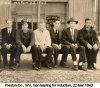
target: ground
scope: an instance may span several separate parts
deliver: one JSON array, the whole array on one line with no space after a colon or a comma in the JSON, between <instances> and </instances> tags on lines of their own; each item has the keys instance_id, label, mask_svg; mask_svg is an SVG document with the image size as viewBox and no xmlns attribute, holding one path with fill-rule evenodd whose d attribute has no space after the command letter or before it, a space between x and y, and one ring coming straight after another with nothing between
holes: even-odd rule
<instances>
[{"instance_id":1,"label":"ground","mask_svg":"<svg viewBox=\"0 0 100 88\"><path fill-rule=\"evenodd\" d=\"M32 70L31 65L32 64L31 61L32 61L31 58L31 54L22 54L21 59L21 64L20 68L16 71L10 71L9 69L7 70L3 70L0 74L0 83L3 82L8 83L8 82L12 83L11 82L15 83L16 81L17 83L24 82L35 83L39 82L37 83L41 83L46 82L44 83L52 82L56 83L61 82L66 83L71 82L75 83L76 82L84 82L82 83L87 82L89 83L94 82L98 82L99 84L100 80L100 59L99 61L100 55L100 51L98 54L96 68L97 66L97 70L93 71L95 70L81 71L82 70L77 71L73 71L72 69L73 65L72 59L71 61L71 57L69 54L68 59L68 64L70 68L62 68L59 66L58 68L48 69L44 67L39 71ZM61 54L59 57L59 62L61 58ZM8 56L9 58L9 55Z\"/></svg>"}]
</instances>

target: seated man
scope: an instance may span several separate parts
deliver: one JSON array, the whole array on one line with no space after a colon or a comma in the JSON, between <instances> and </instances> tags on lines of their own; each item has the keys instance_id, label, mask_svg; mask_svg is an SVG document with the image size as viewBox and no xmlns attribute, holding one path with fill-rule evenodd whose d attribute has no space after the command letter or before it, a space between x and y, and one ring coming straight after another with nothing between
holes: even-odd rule
<instances>
[{"instance_id":1,"label":"seated man","mask_svg":"<svg viewBox=\"0 0 100 88\"><path fill-rule=\"evenodd\" d=\"M67 53L68 55L67 49L62 46L60 39L62 34L62 29L61 31L60 24L61 26L60 20L55 20L53 24L54 24L54 26L51 30L50 28L50 33L52 42L52 46L54 50L54 67L57 67L58 65L58 54L60 53L64 54L62 56L62 60L60 65L63 67L66 67L64 68L68 67L66 63Z\"/></svg>"},{"instance_id":2,"label":"seated man","mask_svg":"<svg viewBox=\"0 0 100 88\"><path fill-rule=\"evenodd\" d=\"M50 34L49 31L46 29L46 27L45 27L45 22L42 20L39 22L39 26L38 29L35 30L34 33L35 34L35 45L36 45L38 52L38 59L39 59L39 64L41 64L41 60L42 60L42 53L46 53L47 54L45 59L45 64L49 69L51 69L51 65L50 65L51 57L52 57L52 52L53 52L53 50L51 46L51 38L50 38ZM41 67L39 67L40 69ZM39 65L39 66L41 66Z\"/></svg>"},{"instance_id":3,"label":"seated man","mask_svg":"<svg viewBox=\"0 0 100 88\"><path fill-rule=\"evenodd\" d=\"M2 35L2 42L1 47L2 45L1 52L3 59L4 68L6 68L7 70L8 66L7 53L9 52L11 54L10 57L9 67L13 70L15 69L14 66L14 60L16 53L16 29L13 29L12 26L12 21L13 20L9 19L5 22L7 23L7 28L2 29L1 33Z\"/></svg>"},{"instance_id":4,"label":"seated man","mask_svg":"<svg viewBox=\"0 0 100 88\"><path fill-rule=\"evenodd\" d=\"M86 19L85 20L85 26L81 29L79 35L80 33L79 39L80 37L80 44L86 47L86 54L88 65L88 69L96 69L96 66L95 68L94 63L96 63L97 54L99 49L98 44L99 46L99 41L97 37L97 35L93 27L92 26L92 19L88 18Z\"/></svg>"},{"instance_id":5,"label":"seated man","mask_svg":"<svg viewBox=\"0 0 100 88\"><path fill-rule=\"evenodd\" d=\"M77 72L78 68L78 64L76 54L77 50L79 50L80 57L79 60L79 69L85 70L88 69L84 66L83 68L83 63L86 62L85 47L84 46L80 46L78 42L78 31L75 27L75 26L78 22L79 21L75 21L74 18L70 18L67 23L69 24L69 27L67 29L63 30L62 34L62 38L61 39L63 46L64 44L66 49L67 47L68 52L71 52L72 59L74 63L74 70L76 70Z\"/></svg>"},{"instance_id":6,"label":"seated man","mask_svg":"<svg viewBox=\"0 0 100 88\"><path fill-rule=\"evenodd\" d=\"M16 60L15 58L16 67L17 69L20 65L20 57L21 53L25 52L23 53L31 52L32 53L33 65L32 64L33 69L38 70L37 66L36 68L36 63L35 63L37 58L37 54L35 45L34 44L35 40L34 39L34 33L30 28L29 30L28 25L26 21L25 20L22 24L22 29L17 31L16 35L17 49Z\"/></svg>"}]
</instances>

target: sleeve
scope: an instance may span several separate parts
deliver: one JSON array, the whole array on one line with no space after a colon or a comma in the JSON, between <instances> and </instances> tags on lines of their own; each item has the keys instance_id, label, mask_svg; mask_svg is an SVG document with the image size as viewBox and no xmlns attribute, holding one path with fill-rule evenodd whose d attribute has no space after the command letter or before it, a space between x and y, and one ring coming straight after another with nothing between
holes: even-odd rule
<instances>
[{"instance_id":1,"label":"sleeve","mask_svg":"<svg viewBox=\"0 0 100 88\"><path fill-rule=\"evenodd\" d=\"M37 38L37 34L35 30L34 32L34 36L35 40L35 45L39 46L40 44Z\"/></svg>"},{"instance_id":2,"label":"sleeve","mask_svg":"<svg viewBox=\"0 0 100 88\"><path fill-rule=\"evenodd\" d=\"M5 32L4 33L5 29L2 29L1 32L1 41L2 43L0 44L6 44L7 42L6 43Z\"/></svg>"},{"instance_id":3,"label":"sleeve","mask_svg":"<svg viewBox=\"0 0 100 88\"><path fill-rule=\"evenodd\" d=\"M34 45L35 41L34 43L35 39L34 36L35 38L34 33L35 32L31 31L31 39L30 46Z\"/></svg>"},{"instance_id":4,"label":"sleeve","mask_svg":"<svg viewBox=\"0 0 100 88\"><path fill-rule=\"evenodd\" d=\"M16 42L17 44L22 46L24 44L21 42L21 38L20 31L17 31L16 34Z\"/></svg>"},{"instance_id":5,"label":"sleeve","mask_svg":"<svg viewBox=\"0 0 100 88\"><path fill-rule=\"evenodd\" d=\"M45 42L45 46L51 46L51 41L50 32L48 30Z\"/></svg>"},{"instance_id":6,"label":"sleeve","mask_svg":"<svg viewBox=\"0 0 100 88\"><path fill-rule=\"evenodd\" d=\"M14 30L13 33L13 39L11 44L14 45L12 44L16 44L16 29L12 29Z\"/></svg>"},{"instance_id":7,"label":"sleeve","mask_svg":"<svg viewBox=\"0 0 100 88\"><path fill-rule=\"evenodd\" d=\"M97 35L97 34L94 30L94 35L93 40L95 44L99 45L99 41Z\"/></svg>"},{"instance_id":8,"label":"sleeve","mask_svg":"<svg viewBox=\"0 0 100 88\"><path fill-rule=\"evenodd\" d=\"M64 29L62 32L61 40L62 44L71 45L71 43L67 41L67 35Z\"/></svg>"}]
</instances>

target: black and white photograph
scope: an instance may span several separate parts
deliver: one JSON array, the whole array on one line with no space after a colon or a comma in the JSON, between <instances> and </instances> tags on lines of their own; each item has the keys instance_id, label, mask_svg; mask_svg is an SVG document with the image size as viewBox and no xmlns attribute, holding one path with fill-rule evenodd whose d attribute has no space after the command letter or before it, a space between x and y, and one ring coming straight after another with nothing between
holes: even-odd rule
<instances>
[{"instance_id":1,"label":"black and white photograph","mask_svg":"<svg viewBox=\"0 0 100 88\"><path fill-rule=\"evenodd\" d=\"M46 88L44 87L52 88L56 87L61 88L68 88L66 87L72 88L76 87L83 88L98 88L94 86L97 82L100 87L100 49L100 12L100 0L0 0L0 84L5 83L3 87L19 87L24 88L31 87L36 88L34 87ZM17 83L17 84L13 84L13 83ZM52 85L50 84L48 83L52 83ZM37 85L35 84L40 83ZM41 84L44 83L46 84Z\"/></svg>"}]
</instances>

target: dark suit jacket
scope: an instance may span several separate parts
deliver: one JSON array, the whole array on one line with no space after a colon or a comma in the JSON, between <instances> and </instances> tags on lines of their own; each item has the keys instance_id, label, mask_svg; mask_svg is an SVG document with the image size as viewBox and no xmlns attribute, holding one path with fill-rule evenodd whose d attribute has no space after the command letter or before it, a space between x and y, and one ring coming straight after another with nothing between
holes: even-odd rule
<instances>
[{"instance_id":1,"label":"dark suit jacket","mask_svg":"<svg viewBox=\"0 0 100 88\"><path fill-rule=\"evenodd\" d=\"M97 46L99 43L99 39L98 41L97 35L94 29L93 28L92 26L91 29L89 33L88 32L86 29L85 25L79 32L79 40L81 45L85 45L86 46L89 42L89 44L94 45L96 42Z\"/></svg>"},{"instance_id":2,"label":"dark suit jacket","mask_svg":"<svg viewBox=\"0 0 100 88\"><path fill-rule=\"evenodd\" d=\"M69 45L71 45L71 43L75 43L74 44L78 43L78 30L76 29L74 29L74 40L73 40L71 35L70 28L68 28L62 31L62 35L61 40L62 44Z\"/></svg>"},{"instance_id":3,"label":"dark suit jacket","mask_svg":"<svg viewBox=\"0 0 100 88\"><path fill-rule=\"evenodd\" d=\"M5 28L1 30L2 40L2 44L6 44L4 43L11 44L16 44L16 29L12 29L11 34L9 36L7 29L8 28Z\"/></svg>"},{"instance_id":4,"label":"dark suit jacket","mask_svg":"<svg viewBox=\"0 0 100 88\"><path fill-rule=\"evenodd\" d=\"M55 35L54 29L53 28L48 31L50 31L50 35L51 37L52 43L55 43L56 40ZM59 43L61 43L62 30L60 30L58 31L59 37Z\"/></svg>"}]
</instances>

